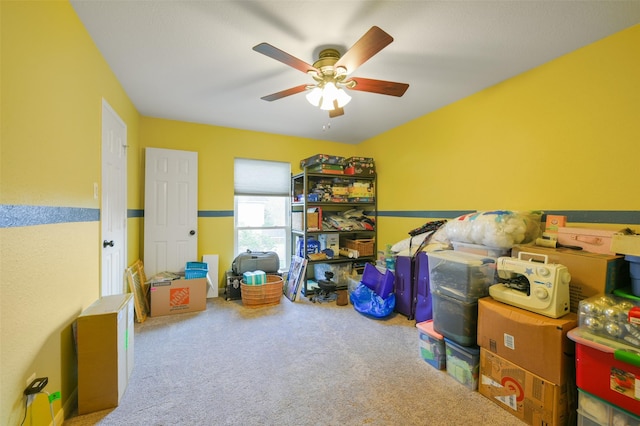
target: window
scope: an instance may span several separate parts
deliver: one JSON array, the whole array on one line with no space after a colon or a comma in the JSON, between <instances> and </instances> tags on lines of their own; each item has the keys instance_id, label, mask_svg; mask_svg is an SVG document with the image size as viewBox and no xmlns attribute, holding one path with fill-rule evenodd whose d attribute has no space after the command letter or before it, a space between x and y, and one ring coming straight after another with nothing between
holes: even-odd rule
<instances>
[{"instance_id":1,"label":"window","mask_svg":"<svg viewBox=\"0 0 640 426\"><path fill-rule=\"evenodd\" d=\"M235 159L234 168L234 209L235 251L236 255L248 250L257 251L274 251L279 255L281 269L287 269L290 251L290 183L291 175L289 163L244 159Z\"/></svg>"}]
</instances>

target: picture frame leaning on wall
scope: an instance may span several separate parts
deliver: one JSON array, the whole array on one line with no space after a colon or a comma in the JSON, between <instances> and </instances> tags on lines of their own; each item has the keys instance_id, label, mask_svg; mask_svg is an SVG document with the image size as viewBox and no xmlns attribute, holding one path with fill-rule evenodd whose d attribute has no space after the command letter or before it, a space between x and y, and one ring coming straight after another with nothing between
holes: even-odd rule
<instances>
[{"instance_id":1,"label":"picture frame leaning on wall","mask_svg":"<svg viewBox=\"0 0 640 426\"><path fill-rule=\"evenodd\" d=\"M299 287L303 279L306 279L306 273L307 259L294 255L293 255L291 259L289 270L283 288L283 293L290 301L295 302Z\"/></svg>"}]
</instances>

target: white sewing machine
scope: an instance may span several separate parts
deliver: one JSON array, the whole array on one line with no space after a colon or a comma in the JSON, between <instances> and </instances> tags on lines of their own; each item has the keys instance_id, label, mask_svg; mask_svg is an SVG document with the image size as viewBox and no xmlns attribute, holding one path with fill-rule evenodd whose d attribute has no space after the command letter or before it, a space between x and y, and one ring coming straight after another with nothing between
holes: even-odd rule
<instances>
[{"instance_id":1,"label":"white sewing machine","mask_svg":"<svg viewBox=\"0 0 640 426\"><path fill-rule=\"evenodd\" d=\"M498 257L497 262L497 272L500 283L492 285L489 289L490 296L501 302L544 315L553 318L558 318L569 312L570 300L569 284L571 277L566 266L548 263L548 256L524 252L520 252L518 258L508 257ZM543 258L545 263L537 261L532 258ZM533 257L527 260L522 259L522 255Z\"/></svg>"}]
</instances>

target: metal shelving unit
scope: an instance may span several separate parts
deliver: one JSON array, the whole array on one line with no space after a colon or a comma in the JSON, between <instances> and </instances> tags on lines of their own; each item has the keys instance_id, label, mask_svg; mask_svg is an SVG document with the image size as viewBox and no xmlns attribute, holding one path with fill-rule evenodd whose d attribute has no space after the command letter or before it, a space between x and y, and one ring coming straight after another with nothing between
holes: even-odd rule
<instances>
[{"instance_id":1,"label":"metal shelving unit","mask_svg":"<svg viewBox=\"0 0 640 426\"><path fill-rule=\"evenodd\" d=\"M336 266L336 264L351 264L352 268L364 267L367 262L375 262L377 255L376 233L377 229L377 198L376 175L365 175L367 176L302 172L292 176L291 187L291 220L292 228L291 232L292 250L293 255L299 254L299 245L296 241L301 240L303 254L308 260L306 277L301 284L301 291L303 295L308 297L314 293L314 282L325 277L315 277L316 264L326 264ZM371 254L352 258L335 253L332 259L312 260L307 256L307 244L312 239L319 240L322 234L339 234L339 247L343 248L345 240L359 241L373 239L373 248ZM327 229L326 218L332 216L338 216L352 209L363 212L365 216L373 221L373 229L339 229L333 228ZM354 185L369 185L372 189L373 197L358 197L347 198L341 193ZM311 209L320 210L320 214L325 221L325 226L323 226L320 218L321 229L310 228L313 224L308 223L308 214L304 214ZM341 196L326 196L334 192L334 188L340 188ZM347 287L347 283L336 281L339 289Z\"/></svg>"}]
</instances>

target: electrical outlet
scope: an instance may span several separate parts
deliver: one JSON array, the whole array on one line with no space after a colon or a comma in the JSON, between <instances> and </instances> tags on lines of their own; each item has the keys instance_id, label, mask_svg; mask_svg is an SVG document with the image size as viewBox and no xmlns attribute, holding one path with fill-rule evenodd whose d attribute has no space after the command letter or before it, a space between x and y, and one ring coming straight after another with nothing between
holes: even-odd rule
<instances>
[{"instance_id":1,"label":"electrical outlet","mask_svg":"<svg viewBox=\"0 0 640 426\"><path fill-rule=\"evenodd\" d=\"M33 382L36 378L36 372L33 372L26 381L26 386L29 387ZM27 395L26 398L27 396L26 406L29 407L35 398L35 395Z\"/></svg>"},{"instance_id":2,"label":"electrical outlet","mask_svg":"<svg viewBox=\"0 0 640 426\"><path fill-rule=\"evenodd\" d=\"M36 378L37 377L35 372L33 372L26 381L26 386L28 387Z\"/></svg>"}]
</instances>

